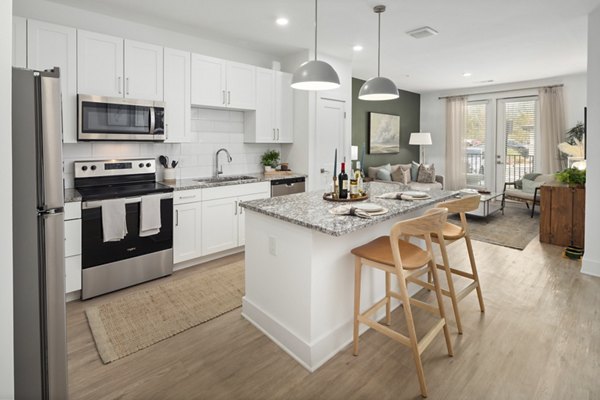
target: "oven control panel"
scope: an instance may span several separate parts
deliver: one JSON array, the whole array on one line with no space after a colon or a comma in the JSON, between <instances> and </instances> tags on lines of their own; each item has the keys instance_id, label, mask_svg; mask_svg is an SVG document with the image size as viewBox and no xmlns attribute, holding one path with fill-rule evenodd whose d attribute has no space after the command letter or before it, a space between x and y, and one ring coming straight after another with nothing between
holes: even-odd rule
<instances>
[{"instance_id":1,"label":"oven control panel","mask_svg":"<svg viewBox=\"0 0 600 400\"><path fill-rule=\"evenodd\" d=\"M128 159L126 160L104 160L82 161L74 162L74 177L77 178L99 177L106 176L129 175L137 174L156 173L156 161L153 159Z\"/></svg>"}]
</instances>

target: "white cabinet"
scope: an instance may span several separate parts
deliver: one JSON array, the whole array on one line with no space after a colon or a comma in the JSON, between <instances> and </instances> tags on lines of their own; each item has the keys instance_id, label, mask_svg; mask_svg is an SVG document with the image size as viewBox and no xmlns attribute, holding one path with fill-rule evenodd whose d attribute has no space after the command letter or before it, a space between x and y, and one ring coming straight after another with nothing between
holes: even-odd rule
<instances>
[{"instance_id":1,"label":"white cabinet","mask_svg":"<svg viewBox=\"0 0 600 400\"><path fill-rule=\"evenodd\" d=\"M12 66L16 67L25 68L27 67L27 20L21 17L13 16L12 25Z\"/></svg>"},{"instance_id":2,"label":"white cabinet","mask_svg":"<svg viewBox=\"0 0 600 400\"><path fill-rule=\"evenodd\" d=\"M203 255L214 253L233 248L238 246L238 218L239 212L236 198L224 198L218 199L203 201L202 208L203 215L202 232L203 239L202 246Z\"/></svg>"},{"instance_id":3,"label":"white cabinet","mask_svg":"<svg viewBox=\"0 0 600 400\"><path fill-rule=\"evenodd\" d=\"M28 68L40 70L50 69L54 67L60 67L60 74L63 116L63 143L77 143L77 34L75 29L29 19L27 25L27 35L28 39L27 52Z\"/></svg>"},{"instance_id":4,"label":"white cabinet","mask_svg":"<svg viewBox=\"0 0 600 400\"><path fill-rule=\"evenodd\" d=\"M164 50L164 100L166 104L167 111L165 117L166 142L179 143L190 142L194 139L192 135L190 126L191 122L191 112L190 61L190 53L183 51L166 48Z\"/></svg>"},{"instance_id":5,"label":"white cabinet","mask_svg":"<svg viewBox=\"0 0 600 400\"><path fill-rule=\"evenodd\" d=\"M255 72L256 67L249 65L231 62L216 58L192 54L191 67L191 76L192 86L191 103L198 106L251 110L255 109L255 93L256 89Z\"/></svg>"},{"instance_id":6,"label":"white cabinet","mask_svg":"<svg viewBox=\"0 0 600 400\"><path fill-rule=\"evenodd\" d=\"M77 30L77 57L78 67L77 71L78 93L83 94L118 97L123 97L123 73L124 63L123 40L122 38L80 30Z\"/></svg>"},{"instance_id":7,"label":"white cabinet","mask_svg":"<svg viewBox=\"0 0 600 400\"><path fill-rule=\"evenodd\" d=\"M82 275L81 260L81 244L82 240L81 235L81 202L70 202L65 204L64 211L64 216L65 236L64 240L65 256L65 292L70 293L81 289L81 279Z\"/></svg>"},{"instance_id":8,"label":"white cabinet","mask_svg":"<svg viewBox=\"0 0 600 400\"><path fill-rule=\"evenodd\" d=\"M129 40L125 40L125 60L124 67L125 87L124 89L126 98L141 99L163 101L163 48L160 46Z\"/></svg>"},{"instance_id":9,"label":"white cabinet","mask_svg":"<svg viewBox=\"0 0 600 400\"><path fill-rule=\"evenodd\" d=\"M178 263L202 256L202 203L198 200L197 202L175 205L174 210L173 248L174 263Z\"/></svg>"},{"instance_id":10,"label":"white cabinet","mask_svg":"<svg viewBox=\"0 0 600 400\"><path fill-rule=\"evenodd\" d=\"M270 191L265 191L257 193L238 197L238 201L239 210L238 231L238 246L245 245L245 209L239 205L241 202L262 199L270 197Z\"/></svg>"},{"instance_id":11,"label":"white cabinet","mask_svg":"<svg viewBox=\"0 0 600 400\"><path fill-rule=\"evenodd\" d=\"M290 86L291 82L291 74L262 68L256 68L256 111L247 113L245 119L245 137L244 141L247 143L293 143L293 117L292 112L293 100L293 94Z\"/></svg>"}]
</instances>

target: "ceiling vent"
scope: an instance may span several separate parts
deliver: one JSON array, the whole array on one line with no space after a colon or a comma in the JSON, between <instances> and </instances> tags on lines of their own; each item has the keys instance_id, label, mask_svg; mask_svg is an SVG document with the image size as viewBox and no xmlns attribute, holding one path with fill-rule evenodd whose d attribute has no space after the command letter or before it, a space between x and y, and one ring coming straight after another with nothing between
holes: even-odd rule
<instances>
[{"instance_id":1,"label":"ceiling vent","mask_svg":"<svg viewBox=\"0 0 600 400\"><path fill-rule=\"evenodd\" d=\"M437 33L439 32L430 27L426 26L424 27L419 28L406 32L406 33L411 36L417 39L420 39L439 34Z\"/></svg>"}]
</instances>

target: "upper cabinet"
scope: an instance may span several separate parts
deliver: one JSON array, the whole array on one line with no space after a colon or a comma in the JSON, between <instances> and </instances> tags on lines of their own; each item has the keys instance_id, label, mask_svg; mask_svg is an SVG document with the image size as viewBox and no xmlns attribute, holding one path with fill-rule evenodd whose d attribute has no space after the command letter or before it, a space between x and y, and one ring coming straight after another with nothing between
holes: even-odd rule
<instances>
[{"instance_id":1,"label":"upper cabinet","mask_svg":"<svg viewBox=\"0 0 600 400\"><path fill-rule=\"evenodd\" d=\"M190 80L191 76L190 71L190 53L183 51L166 48L164 50L164 99L167 109L165 116L165 120L166 142L190 142L194 140L190 128L191 120L191 93Z\"/></svg>"},{"instance_id":2,"label":"upper cabinet","mask_svg":"<svg viewBox=\"0 0 600 400\"><path fill-rule=\"evenodd\" d=\"M78 70L78 93L83 94L116 97L123 97L123 39L117 37L80 30L78 30L77 50Z\"/></svg>"},{"instance_id":3,"label":"upper cabinet","mask_svg":"<svg viewBox=\"0 0 600 400\"><path fill-rule=\"evenodd\" d=\"M293 95L291 85L292 74L261 68L256 68L256 111L247 113L245 117L245 143L293 143Z\"/></svg>"},{"instance_id":4,"label":"upper cabinet","mask_svg":"<svg viewBox=\"0 0 600 400\"><path fill-rule=\"evenodd\" d=\"M163 101L163 48L160 46L138 42L130 40L125 40L125 62L124 67L125 75L125 97L130 98Z\"/></svg>"},{"instance_id":5,"label":"upper cabinet","mask_svg":"<svg viewBox=\"0 0 600 400\"><path fill-rule=\"evenodd\" d=\"M192 90L191 101L193 105L209 107L232 108L243 110L254 110L256 106L256 95L255 66L231 62L216 58L192 54L191 69Z\"/></svg>"},{"instance_id":6,"label":"upper cabinet","mask_svg":"<svg viewBox=\"0 0 600 400\"><path fill-rule=\"evenodd\" d=\"M75 143L77 139L77 129L76 125L77 119L77 68L76 49L77 35L75 29L53 24L37 21L29 19L27 24L28 40L27 52L28 68L38 70L50 69L59 66L60 72L63 118L63 142L68 143Z\"/></svg>"},{"instance_id":7,"label":"upper cabinet","mask_svg":"<svg viewBox=\"0 0 600 400\"><path fill-rule=\"evenodd\" d=\"M78 30L77 56L78 64L78 93L83 94L163 101L163 47L127 40L117 37L80 30Z\"/></svg>"},{"instance_id":8,"label":"upper cabinet","mask_svg":"<svg viewBox=\"0 0 600 400\"><path fill-rule=\"evenodd\" d=\"M15 67L26 68L27 64L27 20L21 17L13 16L12 27L12 66Z\"/></svg>"}]
</instances>

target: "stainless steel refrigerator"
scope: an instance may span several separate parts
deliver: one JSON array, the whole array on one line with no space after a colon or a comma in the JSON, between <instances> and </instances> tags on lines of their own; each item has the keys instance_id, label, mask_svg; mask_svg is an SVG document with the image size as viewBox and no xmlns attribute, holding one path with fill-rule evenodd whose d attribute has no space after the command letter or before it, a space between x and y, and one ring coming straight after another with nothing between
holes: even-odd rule
<instances>
[{"instance_id":1,"label":"stainless steel refrigerator","mask_svg":"<svg viewBox=\"0 0 600 400\"><path fill-rule=\"evenodd\" d=\"M67 383L66 312L65 300L63 188L62 175L62 121L60 84L58 68L46 72L12 68L13 215L14 337L15 376L15 395L17 399L64 399L68 398Z\"/></svg>"}]
</instances>

